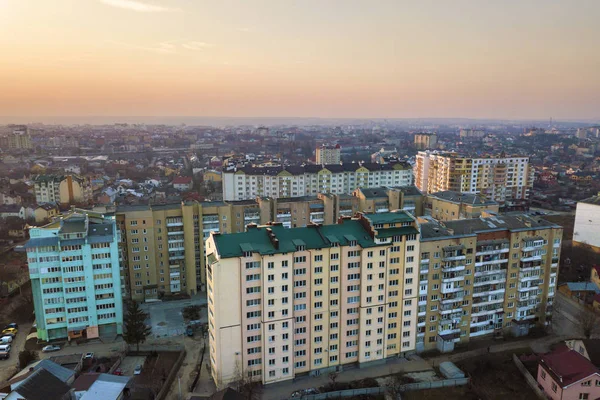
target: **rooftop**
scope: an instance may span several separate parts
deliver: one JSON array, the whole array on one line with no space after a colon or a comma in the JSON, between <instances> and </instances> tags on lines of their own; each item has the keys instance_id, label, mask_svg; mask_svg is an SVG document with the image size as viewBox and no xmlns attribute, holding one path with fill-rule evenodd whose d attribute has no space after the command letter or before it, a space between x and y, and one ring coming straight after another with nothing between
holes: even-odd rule
<instances>
[{"instance_id":1,"label":"rooftop","mask_svg":"<svg viewBox=\"0 0 600 400\"><path fill-rule=\"evenodd\" d=\"M471 205L476 206L482 206L497 205L498 203L492 200L489 200L482 196L477 194L456 192L457 191L442 191L440 192L432 193L427 196L438 199L455 203L459 203Z\"/></svg>"},{"instance_id":2,"label":"rooftop","mask_svg":"<svg viewBox=\"0 0 600 400\"><path fill-rule=\"evenodd\" d=\"M548 371L556 382L563 388L565 388L594 374L600 374L600 372L592 363L579 353L563 345L552 352L544 355L540 361L540 365Z\"/></svg>"},{"instance_id":3,"label":"rooftop","mask_svg":"<svg viewBox=\"0 0 600 400\"><path fill-rule=\"evenodd\" d=\"M84 395L81 398L81 400L115 400L120 399L121 394L125 388L131 377L125 376L120 376L109 374L105 374L103 373L95 380Z\"/></svg>"},{"instance_id":4,"label":"rooftop","mask_svg":"<svg viewBox=\"0 0 600 400\"><path fill-rule=\"evenodd\" d=\"M600 195L598 195L579 201L579 203L583 203L596 205L600 205Z\"/></svg>"},{"instance_id":5,"label":"rooftop","mask_svg":"<svg viewBox=\"0 0 600 400\"><path fill-rule=\"evenodd\" d=\"M530 216L525 213L520 215L508 216L507 215L458 220L448 221L444 221L445 226L450 229L456 234L465 234L496 231L506 230L513 231L522 231L552 228L561 228L560 226L537 217Z\"/></svg>"},{"instance_id":6,"label":"rooftop","mask_svg":"<svg viewBox=\"0 0 600 400\"><path fill-rule=\"evenodd\" d=\"M383 224L410 222L414 221L414 218L406 212L401 210L392 211L383 213L379 213L363 214L366 219L370 221L372 225Z\"/></svg>"},{"instance_id":7,"label":"rooftop","mask_svg":"<svg viewBox=\"0 0 600 400\"><path fill-rule=\"evenodd\" d=\"M51 373L44 369L39 369L34 372L14 390L25 399L30 400L62 400L65 394L70 391L70 387Z\"/></svg>"}]
</instances>

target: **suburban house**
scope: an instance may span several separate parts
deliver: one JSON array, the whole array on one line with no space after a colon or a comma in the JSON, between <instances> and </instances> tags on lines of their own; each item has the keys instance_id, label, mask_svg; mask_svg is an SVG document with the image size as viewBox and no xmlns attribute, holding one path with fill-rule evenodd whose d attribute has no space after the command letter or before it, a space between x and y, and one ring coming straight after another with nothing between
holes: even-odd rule
<instances>
[{"instance_id":1,"label":"suburban house","mask_svg":"<svg viewBox=\"0 0 600 400\"><path fill-rule=\"evenodd\" d=\"M561 346L552 352L544 355L539 362L538 367L537 382L541 389L548 398L552 400L592 400L600 398L600 370L593 365L589 360L577 351L571 349L567 346Z\"/></svg>"},{"instance_id":2,"label":"suburban house","mask_svg":"<svg viewBox=\"0 0 600 400\"><path fill-rule=\"evenodd\" d=\"M574 299L583 304L591 305L594 297L600 293L600 288L591 282L568 282L563 284L559 285L558 290L570 298Z\"/></svg>"},{"instance_id":3,"label":"suburban house","mask_svg":"<svg viewBox=\"0 0 600 400\"><path fill-rule=\"evenodd\" d=\"M34 214L36 223L41 223L45 221L48 221L57 216L60 212L59 207L54 203L45 203L40 205L35 209Z\"/></svg>"},{"instance_id":4,"label":"suburban house","mask_svg":"<svg viewBox=\"0 0 600 400\"><path fill-rule=\"evenodd\" d=\"M0 205L0 218L16 217L18 218L25 219L25 208L22 206L14 204L10 205Z\"/></svg>"},{"instance_id":5,"label":"suburban house","mask_svg":"<svg viewBox=\"0 0 600 400\"><path fill-rule=\"evenodd\" d=\"M192 189L193 187L193 181L191 177L181 176L180 176L173 179L173 186L176 190L183 191L187 191Z\"/></svg>"}]
</instances>

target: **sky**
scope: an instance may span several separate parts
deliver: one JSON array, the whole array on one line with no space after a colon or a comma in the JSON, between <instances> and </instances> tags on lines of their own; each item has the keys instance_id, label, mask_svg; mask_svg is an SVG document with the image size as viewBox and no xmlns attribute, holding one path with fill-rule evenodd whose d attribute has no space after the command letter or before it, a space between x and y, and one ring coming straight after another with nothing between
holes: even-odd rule
<instances>
[{"instance_id":1,"label":"sky","mask_svg":"<svg viewBox=\"0 0 600 400\"><path fill-rule=\"evenodd\" d=\"M451 117L516 119L600 119L600 1L596 0L419 0L51 0L0 0L0 115L24 117L39 116L219 116L242 117L401 118Z\"/></svg>"}]
</instances>

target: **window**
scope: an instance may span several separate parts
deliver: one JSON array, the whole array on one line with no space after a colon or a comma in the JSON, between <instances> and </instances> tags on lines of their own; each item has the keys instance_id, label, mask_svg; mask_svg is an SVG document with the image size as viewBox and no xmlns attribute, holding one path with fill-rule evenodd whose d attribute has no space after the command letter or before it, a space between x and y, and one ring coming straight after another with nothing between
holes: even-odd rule
<instances>
[{"instance_id":1,"label":"window","mask_svg":"<svg viewBox=\"0 0 600 400\"><path fill-rule=\"evenodd\" d=\"M552 391L556 393L557 391L557 387L556 383L553 382L551 388L552 386Z\"/></svg>"},{"instance_id":2,"label":"window","mask_svg":"<svg viewBox=\"0 0 600 400\"><path fill-rule=\"evenodd\" d=\"M579 396L579 400L588 400L589 398L589 394L587 393L580 393Z\"/></svg>"}]
</instances>

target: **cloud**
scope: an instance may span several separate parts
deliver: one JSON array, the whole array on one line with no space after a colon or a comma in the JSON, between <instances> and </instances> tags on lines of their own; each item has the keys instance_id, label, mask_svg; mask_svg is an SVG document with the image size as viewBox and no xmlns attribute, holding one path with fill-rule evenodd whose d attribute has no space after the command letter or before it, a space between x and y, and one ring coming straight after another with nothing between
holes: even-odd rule
<instances>
[{"instance_id":1,"label":"cloud","mask_svg":"<svg viewBox=\"0 0 600 400\"><path fill-rule=\"evenodd\" d=\"M157 43L153 45L147 46L134 45L127 43L120 42L114 41L108 41L108 43L116 44L116 45L132 49L136 49L141 50L153 52L161 54L168 54L176 52L176 46L170 41L166 41Z\"/></svg>"},{"instance_id":2,"label":"cloud","mask_svg":"<svg viewBox=\"0 0 600 400\"><path fill-rule=\"evenodd\" d=\"M209 43L203 42L193 41L189 41L191 42L186 42L181 44L182 47L189 50L203 50L209 48L214 47L214 45Z\"/></svg>"},{"instance_id":3,"label":"cloud","mask_svg":"<svg viewBox=\"0 0 600 400\"><path fill-rule=\"evenodd\" d=\"M156 12L162 12L175 11L178 9L174 9L146 3L140 1L134 0L98 0L103 3L110 6L129 10L131 11L151 13Z\"/></svg>"}]
</instances>

